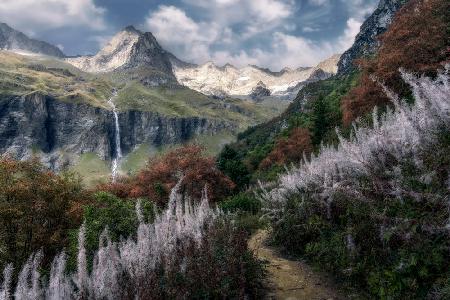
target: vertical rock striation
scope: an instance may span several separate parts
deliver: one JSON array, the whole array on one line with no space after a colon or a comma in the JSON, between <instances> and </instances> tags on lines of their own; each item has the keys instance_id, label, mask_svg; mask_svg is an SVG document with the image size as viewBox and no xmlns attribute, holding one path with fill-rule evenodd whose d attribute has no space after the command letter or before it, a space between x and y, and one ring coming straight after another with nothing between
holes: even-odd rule
<instances>
[{"instance_id":1,"label":"vertical rock striation","mask_svg":"<svg viewBox=\"0 0 450 300\"><path fill-rule=\"evenodd\" d=\"M24 96L1 96L0 101L0 152L8 154L19 159L25 159L30 157L35 153L39 153L44 163L54 170L58 171L69 165L73 164L79 155L85 153L96 153L101 159L111 160L116 152L115 133L115 121L112 111L79 103L69 103L56 100L38 93L34 93ZM121 134L120 146L125 155L130 152L138 145L145 143L157 146L184 142L199 134L211 134L224 129L235 130L234 125L219 120L196 117L169 117L150 112L134 111L118 112L119 125Z\"/></svg>"}]
</instances>

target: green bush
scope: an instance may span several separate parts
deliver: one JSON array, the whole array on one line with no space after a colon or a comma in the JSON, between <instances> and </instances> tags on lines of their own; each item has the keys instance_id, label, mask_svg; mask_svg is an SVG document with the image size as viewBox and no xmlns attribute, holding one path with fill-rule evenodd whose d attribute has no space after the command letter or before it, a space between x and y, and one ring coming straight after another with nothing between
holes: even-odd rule
<instances>
[{"instance_id":1,"label":"green bush","mask_svg":"<svg viewBox=\"0 0 450 300\"><path fill-rule=\"evenodd\" d=\"M119 241L121 237L125 239L136 234L139 223L136 214L136 202L129 200L124 200L106 192L99 192L95 194L93 203L85 207L83 216L84 218L86 233L86 242L85 246L88 253L88 258L92 260L94 252L98 249L99 237L104 230L107 230L108 234L112 241ZM70 253L69 266L72 270L75 266L78 242L77 238L78 234L78 229L71 232L69 255ZM140 200L146 222L152 221L154 212L154 205L149 200Z\"/></svg>"},{"instance_id":2,"label":"green bush","mask_svg":"<svg viewBox=\"0 0 450 300\"><path fill-rule=\"evenodd\" d=\"M227 212L238 212L236 211L244 212L248 212L254 214L260 213L261 205L261 201L253 195L249 193L245 193L243 192L229 198L219 204L221 209Z\"/></svg>"}]
</instances>

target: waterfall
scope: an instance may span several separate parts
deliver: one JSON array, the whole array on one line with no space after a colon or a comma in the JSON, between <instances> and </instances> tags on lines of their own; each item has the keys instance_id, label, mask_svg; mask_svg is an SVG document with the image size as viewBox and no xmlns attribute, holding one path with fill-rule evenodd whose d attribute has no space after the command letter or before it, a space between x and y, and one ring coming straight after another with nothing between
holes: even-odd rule
<instances>
[{"instance_id":1,"label":"waterfall","mask_svg":"<svg viewBox=\"0 0 450 300\"><path fill-rule=\"evenodd\" d=\"M120 134L120 129L118 116L116 107L113 101L113 96L114 98L117 94L116 90L111 97L108 101L108 104L112 107L115 121L115 137L116 151L115 156L112 163L112 178L113 182L114 182L117 176L118 166L122 157Z\"/></svg>"}]
</instances>

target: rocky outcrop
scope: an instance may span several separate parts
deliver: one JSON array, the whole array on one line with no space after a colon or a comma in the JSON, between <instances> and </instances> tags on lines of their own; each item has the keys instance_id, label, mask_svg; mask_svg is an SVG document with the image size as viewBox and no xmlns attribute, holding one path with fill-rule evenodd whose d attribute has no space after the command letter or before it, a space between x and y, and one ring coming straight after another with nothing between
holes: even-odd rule
<instances>
[{"instance_id":1,"label":"rocky outcrop","mask_svg":"<svg viewBox=\"0 0 450 300\"><path fill-rule=\"evenodd\" d=\"M80 154L92 152L105 160L110 160L116 152L114 138L115 130L113 113L108 110L91 106L86 104L62 102L38 93L34 93L26 96L1 96L0 101L0 152L21 159L29 158L34 153L40 153L43 162L56 172L73 163ZM136 145L146 143L157 146L184 142L199 134L212 134L223 129L234 130L234 126L223 121L196 117L188 117L182 118L162 116L151 112L133 111L119 112L119 121L122 151L126 154L132 151Z\"/></svg>"},{"instance_id":2,"label":"rocky outcrop","mask_svg":"<svg viewBox=\"0 0 450 300\"><path fill-rule=\"evenodd\" d=\"M377 8L371 16L363 23L352 47L342 55L338 64L338 75L345 75L350 73L355 68L354 64L354 60L365 56L367 56L375 53L379 46L378 36L386 31L391 23L396 13L407 0L381 0Z\"/></svg>"},{"instance_id":3,"label":"rocky outcrop","mask_svg":"<svg viewBox=\"0 0 450 300\"><path fill-rule=\"evenodd\" d=\"M34 53L47 55L57 57L65 57L64 53L58 48L46 42L36 40L28 37L23 33L16 30L4 23L0 23L0 49L7 50L17 50Z\"/></svg>"},{"instance_id":4,"label":"rocky outcrop","mask_svg":"<svg viewBox=\"0 0 450 300\"><path fill-rule=\"evenodd\" d=\"M250 94L250 96L254 101L259 100L263 99L263 98L271 95L271 92L262 81L259 81L255 88L254 88Z\"/></svg>"}]
</instances>

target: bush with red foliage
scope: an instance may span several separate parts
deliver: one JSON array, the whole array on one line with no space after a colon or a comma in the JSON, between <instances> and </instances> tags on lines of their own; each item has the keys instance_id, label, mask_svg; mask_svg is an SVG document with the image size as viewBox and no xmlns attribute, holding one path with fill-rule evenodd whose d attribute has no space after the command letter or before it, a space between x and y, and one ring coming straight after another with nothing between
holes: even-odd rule
<instances>
[{"instance_id":1,"label":"bush with red foliage","mask_svg":"<svg viewBox=\"0 0 450 300\"><path fill-rule=\"evenodd\" d=\"M438 69L442 69L444 65L450 61L449 34L448 28L450 21L450 2L446 0L411 0L399 10L390 27L380 38L381 45L375 58L357 62L361 66L362 72L359 85L352 89L347 96L342 99L343 121L344 125L348 125L358 117L364 115L372 110L374 106L382 106L388 104L389 100L382 90L379 84L374 82L374 77L402 97L408 97L410 93L409 87L401 78L399 69L402 68L408 71L432 76L436 75Z\"/></svg>"},{"instance_id":2,"label":"bush with red foliage","mask_svg":"<svg viewBox=\"0 0 450 300\"><path fill-rule=\"evenodd\" d=\"M26 161L19 161L8 158L0 158L0 269L3 269L4 263L12 263L16 266L20 266L34 252L43 249L44 265L48 264L50 259L64 247L68 245L68 238L69 230L76 228L82 223L83 205L90 201L91 195L83 189L80 179L72 174L55 175L40 163L38 159Z\"/></svg>"},{"instance_id":3,"label":"bush with red foliage","mask_svg":"<svg viewBox=\"0 0 450 300\"><path fill-rule=\"evenodd\" d=\"M313 150L311 135L308 129L302 128L294 128L290 134L289 138L280 138L277 142L275 147L272 151L261 163L259 167L261 169L267 169L274 165L284 165L291 162L299 162L303 157L303 153L310 154Z\"/></svg>"},{"instance_id":4,"label":"bush with red foliage","mask_svg":"<svg viewBox=\"0 0 450 300\"><path fill-rule=\"evenodd\" d=\"M218 169L215 164L215 160L211 157L207 157L203 154L204 150L202 147L195 145L189 145L174 150L160 157L150 159L146 167L135 176L127 178L121 178L117 182L99 186L98 188L112 193L121 198L137 198L144 197L156 202L159 206L164 206L168 200L168 196L171 190L182 176L183 180L180 189L181 193L194 199L200 199L203 188L206 186L208 191L208 198L212 201L218 201L229 195L236 185Z\"/></svg>"}]
</instances>

